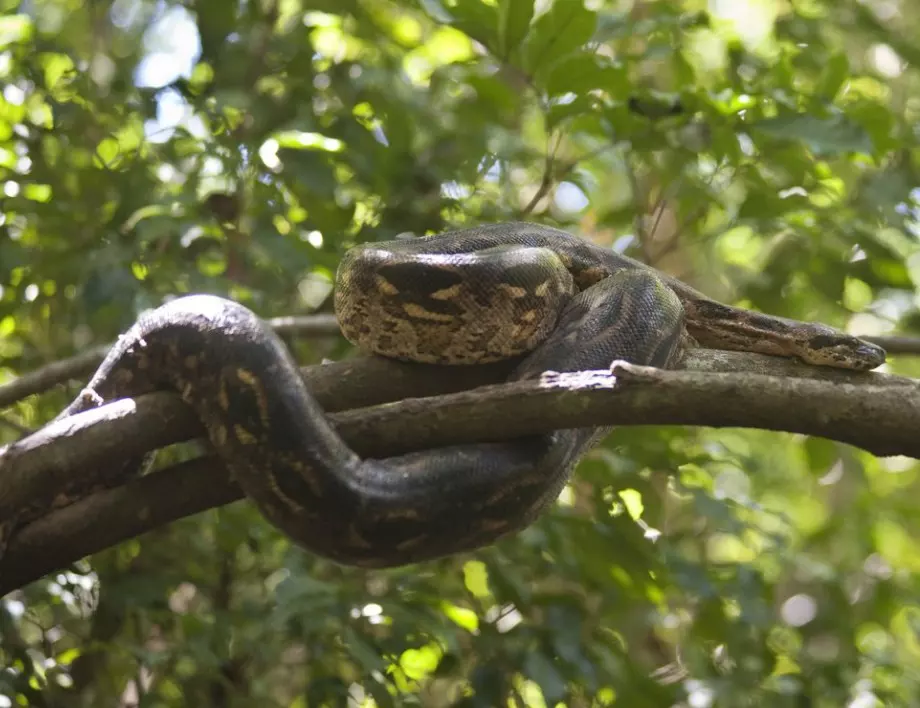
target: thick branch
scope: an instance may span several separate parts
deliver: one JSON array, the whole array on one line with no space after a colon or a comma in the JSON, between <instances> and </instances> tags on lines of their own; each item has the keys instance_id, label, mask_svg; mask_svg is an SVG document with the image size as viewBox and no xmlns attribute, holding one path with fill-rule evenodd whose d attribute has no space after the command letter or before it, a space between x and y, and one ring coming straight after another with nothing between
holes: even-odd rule
<instances>
[{"instance_id":1,"label":"thick branch","mask_svg":"<svg viewBox=\"0 0 920 708\"><path fill-rule=\"evenodd\" d=\"M630 366L620 372L620 385L603 371L548 377L543 381L507 384L425 399L415 399L332 415L341 434L360 455L379 457L441 445L503 439L564 428L609 425L674 424L765 428L820 436L856 445L880 455L901 454L920 457L920 387L912 380L877 374L851 374L808 367L784 360L747 354L702 351L691 353L684 364L711 371L660 371ZM62 565L173 520L236 499L240 494L217 461L206 458L149 475L119 488L96 493L68 507L49 513L15 535L0 565L0 592L8 591ZM77 474L90 476L112 459L123 459L157 445L184 440L200 434L200 427L177 398L164 393L118 402L55 424L0 453L0 517ZM448 377L437 367L416 367L375 359L309 368L306 379L321 402L346 401L340 408L374 404L408 395L427 395L502 379L502 367L457 369ZM719 369L735 368L735 373L718 373Z\"/></svg>"}]
</instances>

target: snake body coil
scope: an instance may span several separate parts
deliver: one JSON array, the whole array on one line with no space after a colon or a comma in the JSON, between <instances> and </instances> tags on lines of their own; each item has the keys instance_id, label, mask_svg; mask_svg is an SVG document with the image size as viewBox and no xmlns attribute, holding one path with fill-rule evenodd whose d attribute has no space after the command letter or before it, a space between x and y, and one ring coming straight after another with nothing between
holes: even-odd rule
<instances>
[{"instance_id":1,"label":"snake body coil","mask_svg":"<svg viewBox=\"0 0 920 708\"><path fill-rule=\"evenodd\" d=\"M233 302L212 296L187 296L142 316L111 350L82 395L60 415L67 416L111 400L161 389L174 390L197 412L219 457L268 520L305 548L344 564L372 567L396 566L475 549L525 527L556 498L575 463L604 431L595 429L565 431L507 442L447 447L381 460L362 460L343 443L302 381L296 363L278 337L251 311ZM691 339L702 345L799 357L811 363L863 370L884 362L883 350L830 328L757 314L719 304L641 264L548 227L520 222L482 227L425 238L361 246L345 255L337 277L335 303L342 330L351 341L373 352L410 361L451 364L471 364L524 355L511 379L535 378L546 370L569 371L607 368L615 358L666 368Z\"/></svg>"}]
</instances>

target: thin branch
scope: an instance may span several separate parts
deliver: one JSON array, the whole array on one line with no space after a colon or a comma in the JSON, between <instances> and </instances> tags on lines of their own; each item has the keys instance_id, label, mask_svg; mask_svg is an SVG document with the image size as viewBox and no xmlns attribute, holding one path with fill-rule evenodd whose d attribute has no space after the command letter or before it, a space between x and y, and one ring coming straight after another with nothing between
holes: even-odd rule
<instances>
[{"instance_id":1,"label":"thin branch","mask_svg":"<svg viewBox=\"0 0 920 708\"><path fill-rule=\"evenodd\" d=\"M887 336L865 336L861 338L883 347L889 355L920 355L920 337L914 337L895 335Z\"/></svg>"},{"instance_id":2,"label":"thin branch","mask_svg":"<svg viewBox=\"0 0 920 708\"><path fill-rule=\"evenodd\" d=\"M566 177L579 163L579 158L568 162L556 169L556 153L562 144L563 136L559 134L552 134L546 138L548 143L555 137L555 145L547 145L547 152L544 163L544 169L540 184L528 204L521 210L520 215L525 216L529 215L549 193L552 188L560 180Z\"/></svg>"},{"instance_id":3,"label":"thin branch","mask_svg":"<svg viewBox=\"0 0 920 708\"><path fill-rule=\"evenodd\" d=\"M667 193L671 191L671 187L659 186L660 193L651 208L646 212L651 214L655 218L649 229L644 229L641 235L643 252L646 257L646 263L654 267L658 259L657 255L651 253L651 242L655 238L665 211L668 198ZM680 233L677 229L670 235L669 240L676 238Z\"/></svg>"},{"instance_id":4,"label":"thin branch","mask_svg":"<svg viewBox=\"0 0 920 708\"><path fill-rule=\"evenodd\" d=\"M111 343L95 347L78 355L57 361L23 375L7 383L0 386L0 408L4 408L33 394L42 392L56 385L77 377L83 376L91 372L97 367L111 347Z\"/></svg>"},{"instance_id":5,"label":"thin branch","mask_svg":"<svg viewBox=\"0 0 920 708\"><path fill-rule=\"evenodd\" d=\"M527 216L534 210L542 199L546 197L554 183L553 166L553 156L549 153L545 159L544 171L539 186L526 206L520 212L522 216Z\"/></svg>"},{"instance_id":6,"label":"thin branch","mask_svg":"<svg viewBox=\"0 0 920 708\"><path fill-rule=\"evenodd\" d=\"M359 454L376 458L444 445L500 440L558 429L604 425L682 425L749 427L814 435L853 444L880 455L904 454L920 458L920 386L913 380L879 374L858 374L818 369L771 357L723 352L697 351L689 353L684 365L711 370L662 371L626 365L618 370L619 381L604 371L549 376L540 381L497 385L430 398L414 399L331 415L341 435ZM120 487L99 492L61 509L51 511L15 534L0 564L0 593L4 593L78 559L169 522L239 498L240 493L216 459L205 457L132 480ZM68 473L92 476L94 469L137 452L138 443L155 427L161 439L176 442L200 434L200 428L176 396L155 393L129 402L118 402L72 417L36 434L24 454L16 454L19 444L0 451L0 500L8 511L11 492L20 484L27 484L34 493L45 493L35 478L59 484L58 468L72 465L71 451L76 451L79 468ZM408 377L401 383L408 384L417 368L369 358L349 364L355 379L361 380L363 367L373 372L365 383L381 382L384 388L362 393L377 403L398 394L399 387L386 387L386 369ZM362 385L347 384L339 366L330 365L307 370L321 399L335 400L337 381L353 404L360 398ZM446 376L434 377L419 386L431 390L448 385ZM93 444L103 436L120 442L101 452ZM500 369L493 369L480 379L501 380ZM31 455L42 463L28 463L29 474L20 473ZM468 383L478 375L471 366Z\"/></svg>"},{"instance_id":7,"label":"thin branch","mask_svg":"<svg viewBox=\"0 0 920 708\"><path fill-rule=\"evenodd\" d=\"M112 343L97 346L85 352L47 365L41 368L23 375L6 384L0 386L0 409L7 407L31 395L43 392L59 384L88 375L97 368L113 344ZM269 319L269 324L280 334L304 337L335 336L340 335L340 328L333 314L281 317Z\"/></svg>"}]
</instances>

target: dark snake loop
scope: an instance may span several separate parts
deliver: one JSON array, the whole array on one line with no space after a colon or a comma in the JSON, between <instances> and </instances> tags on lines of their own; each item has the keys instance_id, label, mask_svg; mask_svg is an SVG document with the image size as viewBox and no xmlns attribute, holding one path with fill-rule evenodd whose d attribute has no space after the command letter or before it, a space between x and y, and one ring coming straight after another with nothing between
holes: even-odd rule
<instances>
[{"instance_id":1,"label":"dark snake loop","mask_svg":"<svg viewBox=\"0 0 920 708\"><path fill-rule=\"evenodd\" d=\"M526 527L555 500L577 461L606 431L599 429L570 430L506 442L446 447L381 460L361 459L342 441L303 382L291 354L265 323L243 306L218 297L201 295L179 298L141 317L110 351L82 394L59 417L71 415L114 399L163 389L176 391L200 416L214 450L245 492L270 522L309 551L345 564L369 567L397 566L479 548ZM551 228L529 224L504 224L387 244L372 244L352 250L343 260L337 281L336 308L346 337L389 356L446 363L474 363L530 351L510 379L537 378L542 372L605 369L617 358L658 367L669 367L687 341L685 328L703 345L799 356L813 363L859 369L875 367L885 359L882 350L830 328L751 313L712 302L689 287L616 254ZM132 460L118 474L136 474L140 463Z\"/></svg>"}]
</instances>

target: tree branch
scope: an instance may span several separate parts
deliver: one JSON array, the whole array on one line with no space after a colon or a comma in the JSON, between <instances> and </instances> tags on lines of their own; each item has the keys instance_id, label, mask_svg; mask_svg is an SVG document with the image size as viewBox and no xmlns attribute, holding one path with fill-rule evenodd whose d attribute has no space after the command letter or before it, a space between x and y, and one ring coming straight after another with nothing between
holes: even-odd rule
<instances>
[{"instance_id":1,"label":"tree branch","mask_svg":"<svg viewBox=\"0 0 920 708\"><path fill-rule=\"evenodd\" d=\"M888 354L897 355L916 355L920 354L920 338L900 335L889 335L887 336L865 336L860 338L878 345L884 348Z\"/></svg>"},{"instance_id":2,"label":"tree branch","mask_svg":"<svg viewBox=\"0 0 920 708\"><path fill-rule=\"evenodd\" d=\"M552 375L540 381L492 385L474 390L465 390L503 380L512 363L488 367L458 367L445 377L443 367L425 367L371 358L305 369L307 384L327 410L372 406L330 415L340 433L358 454L377 458L444 445L499 440L571 427L661 424L748 427L815 435L852 444L880 455L902 454L920 458L920 386L913 380L881 374L861 374L809 367L787 360L756 355L701 350L689 352L682 365L693 370L664 371L626 365L618 370L618 380L604 372ZM94 494L63 508L50 511L15 534L0 562L0 593L4 593L78 559L169 522L239 498L240 492L215 458L203 457ZM202 434L197 420L175 395L161 393L113 403L53 424L22 441L0 450L0 519L73 480L98 478L107 465L161 445L186 440ZM438 396L387 403L408 396Z\"/></svg>"}]
</instances>

